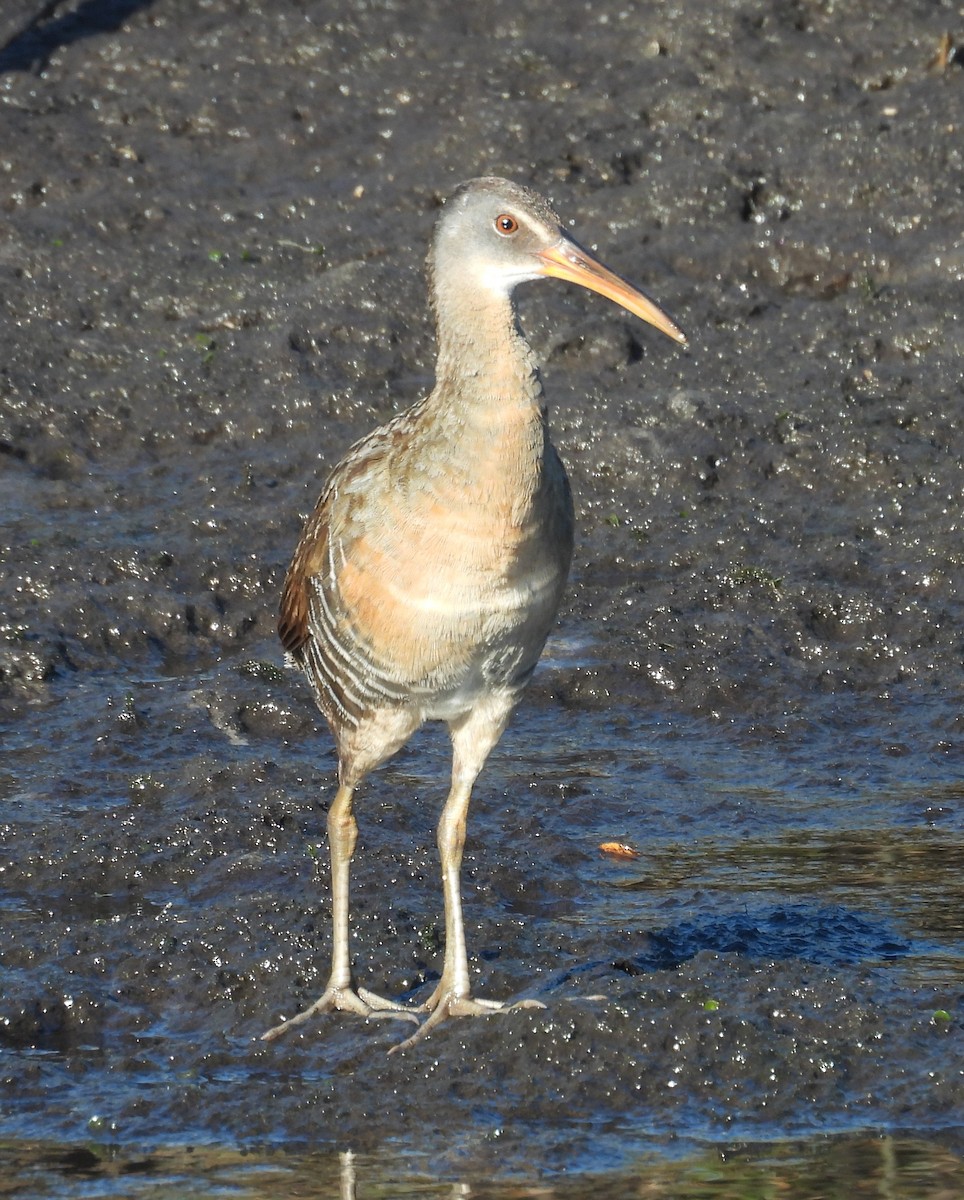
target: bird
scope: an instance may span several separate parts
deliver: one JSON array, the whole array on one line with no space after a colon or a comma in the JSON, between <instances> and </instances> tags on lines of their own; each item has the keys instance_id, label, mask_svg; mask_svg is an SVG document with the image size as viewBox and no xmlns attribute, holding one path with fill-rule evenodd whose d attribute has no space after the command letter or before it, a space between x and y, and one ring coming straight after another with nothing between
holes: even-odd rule
<instances>
[{"instance_id":1,"label":"bird","mask_svg":"<svg viewBox=\"0 0 964 1200\"><path fill-rule=\"evenodd\" d=\"M335 740L338 784L326 816L331 876L332 950L328 983L315 1003L261 1035L269 1042L318 1014L333 1011L414 1021L418 1028L392 1051L410 1048L445 1020L543 1004L531 999L508 1005L472 994L461 901L460 872L472 788L534 670L556 617L573 554L574 506L564 467L550 439L542 381L534 356L519 324L513 297L516 286L547 276L598 292L683 345L687 338L675 321L646 294L616 274L570 236L547 201L532 189L505 179L484 176L459 185L439 211L428 256L427 273L436 329L436 374L431 393L354 444L335 467L305 524L283 586L277 630L288 659L302 669ZM349 871L357 840L354 794L367 775L397 752L423 723L443 721L452 741L451 783L437 827L444 907L445 942L441 975L431 995L417 1007L377 995L357 984L349 956Z\"/></svg>"}]
</instances>

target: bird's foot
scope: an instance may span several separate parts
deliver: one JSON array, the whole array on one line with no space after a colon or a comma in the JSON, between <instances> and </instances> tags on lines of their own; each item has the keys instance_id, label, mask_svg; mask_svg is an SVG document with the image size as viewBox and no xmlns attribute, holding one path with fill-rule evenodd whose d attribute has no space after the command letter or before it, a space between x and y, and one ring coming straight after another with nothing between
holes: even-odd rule
<instances>
[{"instance_id":1,"label":"bird's foot","mask_svg":"<svg viewBox=\"0 0 964 1200\"><path fill-rule=\"evenodd\" d=\"M430 1012L429 1016L411 1036L389 1050L389 1054L410 1048L419 1042L437 1026L449 1018L475 1016L487 1016L496 1013L504 1013L525 1008L546 1008L542 1002L532 999L526 999L509 1004L500 1001L459 995L453 991L437 989L428 1000L419 1006L420 1010Z\"/></svg>"},{"instance_id":2,"label":"bird's foot","mask_svg":"<svg viewBox=\"0 0 964 1200\"><path fill-rule=\"evenodd\" d=\"M354 988L350 986L333 986L329 985L321 997L306 1010L270 1029L262 1035L261 1040L273 1041L291 1029L322 1013L337 1011L349 1013L370 1019L393 1018L411 1021L418 1024L418 1019L412 1011L401 1004L377 995L363 988Z\"/></svg>"}]
</instances>

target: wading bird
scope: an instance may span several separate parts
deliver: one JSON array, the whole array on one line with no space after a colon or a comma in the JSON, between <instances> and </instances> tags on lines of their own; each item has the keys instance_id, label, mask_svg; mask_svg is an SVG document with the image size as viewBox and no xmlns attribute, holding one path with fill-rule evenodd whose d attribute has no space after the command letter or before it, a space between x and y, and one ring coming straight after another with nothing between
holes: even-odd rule
<instances>
[{"instance_id":1,"label":"wading bird","mask_svg":"<svg viewBox=\"0 0 964 1200\"><path fill-rule=\"evenodd\" d=\"M430 1015L399 1048L410 1046L446 1018L490 1013L503 1005L472 996L461 906L460 871L471 790L535 667L555 618L573 553L573 510L567 475L550 441L540 375L517 321L512 295L516 285L545 276L572 281L607 297L682 344L685 334L655 303L570 238L547 203L533 191L496 177L461 184L440 212L429 256L430 291L437 327L436 384L429 395L358 442L335 468L304 528L284 585L278 631L285 649L304 672L336 741L339 783L326 819L331 863L333 950L328 985L314 1005L263 1035L269 1041L318 1013L337 1010L368 1016L398 1016L418 1021L410 1008L356 986L349 957L349 869L357 838L353 794L366 775L399 750L421 724L432 719L446 722L453 747L451 786L438 826L445 913L444 963L438 986L418 1009Z\"/></svg>"}]
</instances>

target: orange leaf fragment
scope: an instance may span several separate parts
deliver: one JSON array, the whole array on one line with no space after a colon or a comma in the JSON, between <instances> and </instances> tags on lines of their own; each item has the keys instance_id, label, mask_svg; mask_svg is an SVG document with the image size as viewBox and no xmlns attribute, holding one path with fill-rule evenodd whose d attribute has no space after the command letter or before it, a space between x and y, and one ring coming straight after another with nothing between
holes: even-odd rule
<instances>
[{"instance_id":1,"label":"orange leaf fragment","mask_svg":"<svg viewBox=\"0 0 964 1200\"><path fill-rule=\"evenodd\" d=\"M600 851L618 858L633 859L640 857L638 852L632 845L613 841L601 843L599 847Z\"/></svg>"}]
</instances>

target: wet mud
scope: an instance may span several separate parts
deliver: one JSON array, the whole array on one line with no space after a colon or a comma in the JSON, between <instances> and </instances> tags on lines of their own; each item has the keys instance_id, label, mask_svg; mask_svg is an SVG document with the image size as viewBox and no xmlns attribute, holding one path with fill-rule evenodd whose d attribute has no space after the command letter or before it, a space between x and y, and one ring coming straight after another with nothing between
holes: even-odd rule
<instances>
[{"instance_id":1,"label":"wet mud","mask_svg":"<svg viewBox=\"0 0 964 1200\"><path fill-rule=\"evenodd\" d=\"M960 12L946 3L559 3L448 5L199 2L8 4L0 32L0 1161L37 1194L86 1194L150 1161L143 1177L258 1190L234 1154L302 1194L388 1189L394 1177L436 1195L452 1180L491 1196L514 1180L540 1181L567 1196L573 1176L602 1194L717 1194L779 1182L787 1195L812 1195L831 1178L868 1197L959 1191L964 1140L964 647L961 129L964 107ZM572 478L579 530L573 578L543 666L477 785L462 887L474 985L482 995L547 1005L443 1026L412 1051L386 1056L402 1026L324 1018L268 1047L256 1035L321 992L330 951L324 820L334 781L333 747L302 680L285 670L273 627L283 570L327 471L355 438L420 396L432 382L433 346L421 265L437 206L460 179L503 173L546 192L580 239L659 299L691 336L684 352L601 299L548 281L522 290L521 319L543 363L555 440ZM364 786L353 883L353 955L363 984L416 1002L438 973L443 921L433 832L451 764L443 731L428 728ZM611 841L630 845L633 859L599 852Z\"/></svg>"}]
</instances>

